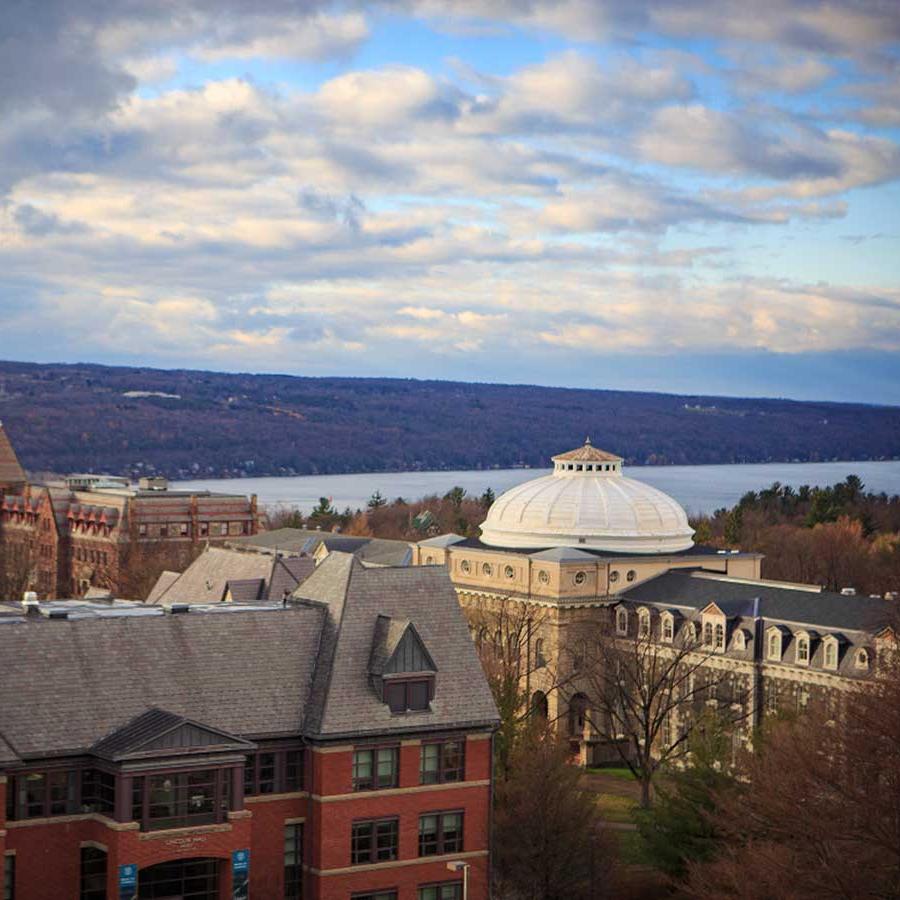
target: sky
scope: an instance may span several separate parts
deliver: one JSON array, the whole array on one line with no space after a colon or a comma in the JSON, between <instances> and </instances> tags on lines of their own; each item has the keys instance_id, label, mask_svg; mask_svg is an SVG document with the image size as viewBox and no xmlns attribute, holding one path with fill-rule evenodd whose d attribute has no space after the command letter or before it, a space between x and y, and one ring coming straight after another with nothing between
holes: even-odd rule
<instances>
[{"instance_id":1,"label":"sky","mask_svg":"<svg viewBox=\"0 0 900 900\"><path fill-rule=\"evenodd\" d=\"M42 362L87 362L308 375L390 376L900 404L900 4L894 0L400 0L335 4L316 0L4 0L0 36L0 358Z\"/></svg>"}]
</instances>

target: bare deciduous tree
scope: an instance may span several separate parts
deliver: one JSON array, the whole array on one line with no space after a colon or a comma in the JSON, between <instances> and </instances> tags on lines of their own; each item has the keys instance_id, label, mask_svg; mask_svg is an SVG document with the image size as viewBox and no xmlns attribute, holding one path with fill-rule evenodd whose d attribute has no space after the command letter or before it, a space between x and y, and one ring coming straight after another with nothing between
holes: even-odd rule
<instances>
[{"instance_id":1,"label":"bare deciduous tree","mask_svg":"<svg viewBox=\"0 0 900 900\"><path fill-rule=\"evenodd\" d=\"M689 752L692 734L714 718L718 727L736 727L747 715L746 693L729 670L717 665L715 635L709 641L697 636L692 623L687 623L669 640L663 640L661 623L630 615L627 630L617 626L615 615L581 625L568 640L567 652L578 675L578 683L585 688L586 702L575 709L602 741L611 746L622 763L629 768L641 785L641 806L650 806L653 781L660 769L681 759ZM569 693L570 709L574 697Z\"/></svg>"},{"instance_id":2,"label":"bare deciduous tree","mask_svg":"<svg viewBox=\"0 0 900 900\"><path fill-rule=\"evenodd\" d=\"M691 866L685 892L698 900L766 900L776 897L786 900L886 900L900 895L900 666L881 656L881 678L847 694L837 709L812 709L801 717L775 722L754 753L747 753L742 789L722 797L715 812L717 826L724 839L724 848L714 861Z\"/></svg>"}]
</instances>

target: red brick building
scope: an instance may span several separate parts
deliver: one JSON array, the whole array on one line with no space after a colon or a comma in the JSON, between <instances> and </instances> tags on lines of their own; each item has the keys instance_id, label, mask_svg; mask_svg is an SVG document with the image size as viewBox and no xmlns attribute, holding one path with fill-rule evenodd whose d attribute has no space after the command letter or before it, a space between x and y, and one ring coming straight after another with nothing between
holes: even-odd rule
<instances>
[{"instance_id":1,"label":"red brick building","mask_svg":"<svg viewBox=\"0 0 900 900\"><path fill-rule=\"evenodd\" d=\"M199 547L208 542L215 544L258 533L256 496L170 490L164 478L143 479L136 487L118 477L73 474L60 483L29 484L4 429L0 426L0 564L21 570L24 581L43 598L80 595L93 586L118 592L123 568L149 563L158 569L161 561L171 568L187 565Z\"/></svg>"},{"instance_id":2,"label":"red brick building","mask_svg":"<svg viewBox=\"0 0 900 900\"><path fill-rule=\"evenodd\" d=\"M0 893L9 900L132 898L364 900L460 900L465 877L470 900L488 898L492 739L498 718L452 586L442 568L365 568L350 555L333 552L297 590L288 606L153 607L56 603L0 612L0 657L5 661L0 697Z\"/></svg>"}]
</instances>

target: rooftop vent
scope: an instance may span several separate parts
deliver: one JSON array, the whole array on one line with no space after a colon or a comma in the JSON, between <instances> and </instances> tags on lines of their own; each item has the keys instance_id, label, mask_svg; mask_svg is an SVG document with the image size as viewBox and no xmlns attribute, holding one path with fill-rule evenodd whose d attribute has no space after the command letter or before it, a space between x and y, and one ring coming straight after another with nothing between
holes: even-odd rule
<instances>
[{"instance_id":1,"label":"rooftop vent","mask_svg":"<svg viewBox=\"0 0 900 900\"><path fill-rule=\"evenodd\" d=\"M69 616L69 611L65 609L51 608L47 614L47 618L51 620L67 620Z\"/></svg>"},{"instance_id":2,"label":"rooftop vent","mask_svg":"<svg viewBox=\"0 0 900 900\"><path fill-rule=\"evenodd\" d=\"M857 592L855 588L851 587L846 587L841 590L841 595L848 596L855 596Z\"/></svg>"},{"instance_id":3,"label":"rooftop vent","mask_svg":"<svg viewBox=\"0 0 900 900\"><path fill-rule=\"evenodd\" d=\"M39 603L37 593L33 591L27 591L23 594L22 605L23 610L26 615L35 615L39 614Z\"/></svg>"},{"instance_id":4,"label":"rooftop vent","mask_svg":"<svg viewBox=\"0 0 900 900\"><path fill-rule=\"evenodd\" d=\"M884 600L893 602L897 600L898 596L897 592L889 591L890 592L885 592L884 596Z\"/></svg>"},{"instance_id":5,"label":"rooftop vent","mask_svg":"<svg viewBox=\"0 0 900 900\"><path fill-rule=\"evenodd\" d=\"M190 610L190 605L182 603L180 604L172 604L169 610L171 614L187 614Z\"/></svg>"}]
</instances>

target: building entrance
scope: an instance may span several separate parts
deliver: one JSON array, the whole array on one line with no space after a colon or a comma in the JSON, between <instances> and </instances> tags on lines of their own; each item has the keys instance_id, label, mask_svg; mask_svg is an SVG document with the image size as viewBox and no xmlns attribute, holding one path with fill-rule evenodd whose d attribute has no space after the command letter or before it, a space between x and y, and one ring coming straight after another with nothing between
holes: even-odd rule
<instances>
[{"instance_id":1,"label":"building entrance","mask_svg":"<svg viewBox=\"0 0 900 900\"><path fill-rule=\"evenodd\" d=\"M162 863L140 870L138 878L138 897L142 900L219 900L219 875L220 861L216 859L187 859Z\"/></svg>"}]
</instances>

